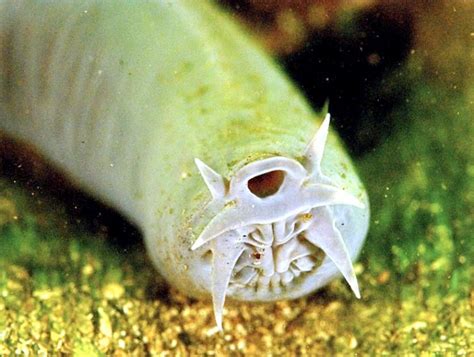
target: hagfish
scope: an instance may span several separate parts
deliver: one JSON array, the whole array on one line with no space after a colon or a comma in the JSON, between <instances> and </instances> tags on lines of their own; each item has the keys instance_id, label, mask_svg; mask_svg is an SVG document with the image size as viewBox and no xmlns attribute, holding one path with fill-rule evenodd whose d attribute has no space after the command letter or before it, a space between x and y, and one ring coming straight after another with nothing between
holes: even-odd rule
<instances>
[{"instance_id":1,"label":"hagfish","mask_svg":"<svg viewBox=\"0 0 474 357\"><path fill-rule=\"evenodd\" d=\"M330 118L328 113L315 113L278 67L228 16L206 1L54 1L2 0L0 4L0 129L10 136L33 147L76 185L122 213L141 229L152 261L168 282L190 296L212 298L217 326L221 327L224 302L227 296L237 300L264 301L296 298L314 291L341 274L359 298L359 289L352 263L359 253L368 229L369 207L367 194L343 146L334 132L329 129Z\"/></svg>"}]
</instances>

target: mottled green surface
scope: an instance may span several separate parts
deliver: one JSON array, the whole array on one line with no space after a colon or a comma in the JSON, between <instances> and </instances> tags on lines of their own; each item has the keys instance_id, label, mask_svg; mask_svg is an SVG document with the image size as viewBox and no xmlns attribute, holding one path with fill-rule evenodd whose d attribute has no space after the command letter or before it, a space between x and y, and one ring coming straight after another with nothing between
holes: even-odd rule
<instances>
[{"instance_id":1,"label":"mottled green surface","mask_svg":"<svg viewBox=\"0 0 474 357\"><path fill-rule=\"evenodd\" d=\"M357 301L341 280L321 292L307 298L274 304L228 304L224 318L224 334L215 334L211 303L191 300L166 287L150 265L141 244L116 244L114 235L99 225L86 224L87 216L75 216L69 198L60 199L33 184L14 182L11 176L0 176L0 354L37 354L55 351L74 352L78 355L142 353L165 351L200 354L204 352L261 354L265 351L282 352L386 354L390 355L430 353L468 355L474 353L473 289L474 217L474 85L459 88L445 87L442 83L429 82L413 60L404 73L413 84L409 102L395 111L395 128L386 142L356 162L371 197L372 219L371 230L360 261L356 266L363 298Z\"/></svg>"}]
</instances>

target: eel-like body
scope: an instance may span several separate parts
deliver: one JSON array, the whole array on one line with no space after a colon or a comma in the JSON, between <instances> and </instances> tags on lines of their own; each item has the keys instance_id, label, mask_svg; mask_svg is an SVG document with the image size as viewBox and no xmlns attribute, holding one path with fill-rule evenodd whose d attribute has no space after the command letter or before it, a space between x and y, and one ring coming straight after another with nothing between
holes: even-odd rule
<instances>
[{"instance_id":1,"label":"eel-like body","mask_svg":"<svg viewBox=\"0 0 474 357\"><path fill-rule=\"evenodd\" d=\"M52 1L4 0L0 3L0 129L14 138L31 145L78 186L121 212L142 230L148 251L158 270L169 282L189 295L199 297L212 296L217 323L220 327L225 296L243 300L266 301L299 297L323 286L341 272L357 296L359 292L351 261L357 257L367 232L369 219L368 198L348 156L335 134L329 130L329 114L325 119L313 113L303 98L276 66L227 16L205 1L180 0L168 1Z\"/></svg>"}]
</instances>

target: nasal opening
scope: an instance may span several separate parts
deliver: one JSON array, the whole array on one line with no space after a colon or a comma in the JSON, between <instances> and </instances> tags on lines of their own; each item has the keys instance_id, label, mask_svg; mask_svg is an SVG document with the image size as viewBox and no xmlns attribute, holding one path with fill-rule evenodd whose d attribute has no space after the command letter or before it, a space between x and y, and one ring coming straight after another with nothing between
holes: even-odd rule
<instances>
[{"instance_id":1,"label":"nasal opening","mask_svg":"<svg viewBox=\"0 0 474 357\"><path fill-rule=\"evenodd\" d=\"M285 176L285 172L281 170L276 170L267 172L252 178L247 182L248 189L256 196L262 198L270 196L276 193L280 188L284 180Z\"/></svg>"}]
</instances>

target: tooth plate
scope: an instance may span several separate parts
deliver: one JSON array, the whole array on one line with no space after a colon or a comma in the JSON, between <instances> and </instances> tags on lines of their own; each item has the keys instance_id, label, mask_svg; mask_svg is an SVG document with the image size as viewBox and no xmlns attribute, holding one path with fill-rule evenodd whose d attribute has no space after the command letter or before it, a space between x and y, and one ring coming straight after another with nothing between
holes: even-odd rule
<instances>
[{"instance_id":1,"label":"tooth plate","mask_svg":"<svg viewBox=\"0 0 474 357\"><path fill-rule=\"evenodd\" d=\"M241 229L241 238L245 248L233 270L230 284L245 287L263 288L265 283L273 287L283 287L289 284L295 277L294 271L303 272L308 272L322 262L320 250L305 239L304 232L310 223L312 214L308 211L272 224L256 225L253 231L246 233L247 229ZM270 281L261 277L273 277ZM285 274L285 280L280 278Z\"/></svg>"}]
</instances>

